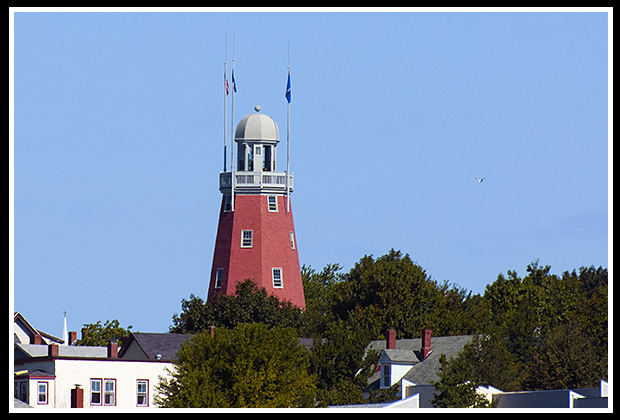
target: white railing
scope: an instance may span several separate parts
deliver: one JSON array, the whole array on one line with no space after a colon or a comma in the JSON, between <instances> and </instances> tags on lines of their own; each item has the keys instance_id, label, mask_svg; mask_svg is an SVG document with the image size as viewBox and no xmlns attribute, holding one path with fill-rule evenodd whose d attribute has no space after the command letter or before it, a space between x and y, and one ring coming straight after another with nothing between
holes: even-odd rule
<instances>
[{"instance_id":1,"label":"white railing","mask_svg":"<svg viewBox=\"0 0 620 420\"><path fill-rule=\"evenodd\" d=\"M265 188L272 189L274 188L286 190L286 172L257 172L235 171L235 190L246 188L250 188L254 189L259 188ZM220 189L229 189L231 186L231 172L222 172L220 175ZM289 174L288 186L291 191L293 188L293 174Z\"/></svg>"}]
</instances>

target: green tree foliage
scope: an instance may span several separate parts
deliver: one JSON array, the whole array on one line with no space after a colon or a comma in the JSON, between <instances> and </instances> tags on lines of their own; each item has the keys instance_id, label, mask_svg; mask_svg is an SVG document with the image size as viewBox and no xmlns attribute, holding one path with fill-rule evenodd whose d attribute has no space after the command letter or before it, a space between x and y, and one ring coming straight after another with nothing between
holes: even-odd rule
<instances>
[{"instance_id":1,"label":"green tree foliage","mask_svg":"<svg viewBox=\"0 0 620 420\"><path fill-rule=\"evenodd\" d=\"M354 321L365 326L374 338L378 338L388 329L396 329L398 337L417 337L423 328L433 327L434 334L442 335L465 334L475 331L480 318L471 304L473 297L463 289L450 285L446 282L439 284L435 281L418 265L413 262L408 255L392 249L387 254L375 259L371 256L364 256L343 279L333 285L332 302L332 313L338 319Z\"/></svg>"},{"instance_id":2,"label":"green tree foliage","mask_svg":"<svg viewBox=\"0 0 620 420\"><path fill-rule=\"evenodd\" d=\"M335 286L343 280L344 275L340 271L342 267L338 264L328 264L320 273L310 267L304 265L301 269L302 279L305 298L306 308L303 315L302 329L300 333L306 336L321 335L324 333L327 327L334 319L331 308Z\"/></svg>"},{"instance_id":3,"label":"green tree foliage","mask_svg":"<svg viewBox=\"0 0 620 420\"><path fill-rule=\"evenodd\" d=\"M495 282L488 285L479 302L479 311L487 320L481 335L455 358L443 363L441 379L436 386L442 393L436 404L458 404L462 402L455 388L467 375L471 385L491 385L504 391L598 387L598 381L607 377L607 269L585 268L558 276L550 273L550 266L542 266L536 261L526 267L527 275L521 279L515 271L508 271L506 277L500 274ZM457 374L468 369L466 376Z\"/></svg>"},{"instance_id":4,"label":"green tree foliage","mask_svg":"<svg viewBox=\"0 0 620 420\"><path fill-rule=\"evenodd\" d=\"M331 405L364 403L362 390L367 384L367 379L372 373L379 356L376 352L366 353L366 348L371 339L366 329L353 323L340 320L330 324L328 329L324 332L323 339L314 339L310 359L310 370L317 378L317 399L322 406Z\"/></svg>"},{"instance_id":5,"label":"green tree foliage","mask_svg":"<svg viewBox=\"0 0 620 420\"><path fill-rule=\"evenodd\" d=\"M481 395L476 393L477 384L473 379L476 375L476 366L465 363L448 363L445 356L441 355L439 360L441 365L439 374L440 380L434 385L438 392L432 401L433 407L444 408L471 408L489 407L489 402Z\"/></svg>"},{"instance_id":6,"label":"green tree foliage","mask_svg":"<svg viewBox=\"0 0 620 420\"><path fill-rule=\"evenodd\" d=\"M299 344L295 329L289 328L269 327L263 324L240 324L234 328L217 328L213 336L207 331L198 333L189 341L183 344L178 353L179 360L170 380L162 380L158 386L161 396L157 403L164 407L174 408L223 407L306 407L314 405L314 381L308 372L308 357L307 350Z\"/></svg>"},{"instance_id":7,"label":"green tree foliage","mask_svg":"<svg viewBox=\"0 0 620 420\"><path fill-rule=\"evenodd\" d=\"M182 301L182 313L173 315L173 325L169 331L175 333L193 333L208 329L211 326L232 328L243 323L260 323L272 326L300 328L301 324L302 311L289 302L282 302L276 296L268 295L264 288L259 288L253 280L248 279L237 284L235 296L219 294L214 297L211 302L206 303L200 298L190 294L190 299Z\"/></svg>"},{"instance_id":8,"label":"green tree foliage","mask_svg":"<svg viewBox=\"0 0 620 420\"><path fill-rule=\"evenodd\" d=\"M598 380L607 378L608 336L608 318L607 269L588 267L557 275L536 261L528 265L524 278L510 269L486 287L483 295L476 295L446 281L438 283L407 255L393 249L381 257L365 256L346 274L339 264L328 264L321 272L303 265L302 276L306 301L305 311L280 301L250 280L238 283L235 296L218 295L208 303L193 295L182 303L182 314L174 314L171 332L198 333L216 325L219 330L234 330L248 323L259 323L272 329L293 328L300 337L314 337L304 368L315 382L307 387L313 391L313 406L364 403L362 392L375 368L379 355L375 352L365 353L370 340L383 339L387 329L395 329L399 338L418 338L423 328L432 328L434 336L472 334L475 338L457 357L442 361L440 379L435 385L439 392L434 404L443 407L472 407L486 404L473 391L480 385L490 385L505 391L597 386ZM171 381L166 389L169 396L187 393L179 382ZM262 406L260 402L243 397L243 404ZM223 397L199 404L222 404ZM219 382L222 388L233 387L233 382ZM260 369L261 362L254 365L244 365L251 370ZM187 374L200 366L186 364Z\"/></svg>"},{"instance_id":9,"label":"green tree foliage","mask_svg":"<svg viewBox=\"0 0 620 420\"><path fill-rule=\"evenodd\" d=\"M109 319L102 325L101 321L97 321L96 323L84 324L82 331L83 338L76 340L75 345L84 346L105 346L112 340L121 340L129 336L132 326L128 326L126 329L120 326L120 322L115 319L111 321Z\"/></svg>"}]
</instances>

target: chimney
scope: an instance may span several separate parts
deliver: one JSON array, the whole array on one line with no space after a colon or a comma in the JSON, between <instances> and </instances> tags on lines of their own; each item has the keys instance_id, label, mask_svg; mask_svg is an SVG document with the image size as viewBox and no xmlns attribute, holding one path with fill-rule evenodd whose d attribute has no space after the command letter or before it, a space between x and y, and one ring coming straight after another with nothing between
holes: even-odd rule
<instances>
[{"instance_id":1,"label":"chimney","mask_svg":"<svg viewBox=\"0 0 620 420\"><path fill-rule=\"evenodd\" d=\"M83 408L84 392L84 390L80 387L82 386L75 384L75 388L71 389L71 408Z\"/></svg>"},{"instance_id":2,"label":"chimney","mask_svg":"<svg viewBox=\"0 0 620 420\"><path fill-rule=\"evenodd\" d=\"M59 355L59 348L58 344L49 344L48 347L48 356L51 357L58 357Z\"/></svg>"},{"instance_id":3,"label":"chimney","mask_svg":"<svg viewBox=\"0 0 620 420\"><path fill-rule=\"evenodd\" d=\"M426 359L429 354L430 354L432 350L431 345L431 340L432 330L430 329L423 329L422 332L421 350L420 351L422 356L422 360Z\"/></svg>"},{"instance_id":4,"label":"chimney","mask_svg":"<svg viewBox=\"0 0 620 420\"><path fill-rule=\"evenodd\" d=\"M386 349L395 349L396 335L396 331L394 330L388 330L386 336L387 334L386 341Z\"/></svg>"},{"instance_id":5,"label":"chimney","mask_svg":"<svg viewBox=\"0 0 620 420\"><path fill-rule=\"evenodd\" d=\"M77 339L77 332L73 331L70 331L68 334L68 341L67 345L73 345L73 344Z\"/></svg>"},{"instance_id":6,"label":"chimney","mask_svg":"<svg viewBox=\"0 0 620 420\"><path fill-rule=\"evenodd\" d=\"M107 357L110 358L118 358L118 344L117 340L110 340L107 347Z\"/></svg>"},{"instance_id":7,"label":"chimney","mask_svg":"<svg viewBox=\"0 0 620 420\"><path fill-rule=\"evenodd\" d=\"M40 334L36 334L32 337L31 338L31 343L29 344L40 345L42 344L42 337Z\"/></svg>"}]
</instances>

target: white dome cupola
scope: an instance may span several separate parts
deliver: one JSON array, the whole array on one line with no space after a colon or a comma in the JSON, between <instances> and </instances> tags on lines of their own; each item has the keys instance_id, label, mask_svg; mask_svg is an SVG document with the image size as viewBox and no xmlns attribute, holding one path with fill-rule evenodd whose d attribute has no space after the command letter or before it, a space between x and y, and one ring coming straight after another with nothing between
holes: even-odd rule
<instances>
[{"instance_id":1,"label":"white dome cupola","mask_svg":"<svg viewBox=\"0 0 620 420\"><path fill-rule=\"evenodd\" d=\"M235 131L235 135L234 139L237 143L238 157L238 165L237 169L240 171L275 171L275 150L276 146L279 141L279 134L277 125L273 119L264 114L260 114L260 105L254 108L258 112L246 116L240 120Z\"/></svg>"}]
</instances>

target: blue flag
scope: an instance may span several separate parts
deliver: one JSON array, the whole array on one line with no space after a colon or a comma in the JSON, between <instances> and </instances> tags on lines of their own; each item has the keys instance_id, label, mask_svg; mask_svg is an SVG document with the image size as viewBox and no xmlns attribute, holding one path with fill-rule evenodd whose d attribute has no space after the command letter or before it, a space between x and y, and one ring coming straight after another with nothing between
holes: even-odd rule
<instances>
[{"instance_id":1,"label":"blue flag","mask_svg":"<svg viewBox=\"0 0 620 420\"><path fill-rule=\"evenodd\" d=\"M235 93L237 92L236 83L234 73L234 67L232 70L232 77L233 89Z\"/></svg>"},{"instance_id":2,"label":"blue flag","mask_svg":"<svg viewBox=\"0 0 620 420\"><path fill-rule=\"evenodd\" d=\"M291 90L290 75L290 71L289 69L287 85L286 90L285 96L289 104L291 101Z\"/></svg>"}]
</instances>

